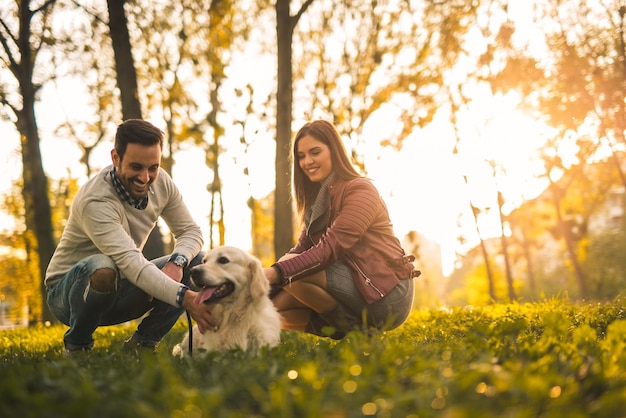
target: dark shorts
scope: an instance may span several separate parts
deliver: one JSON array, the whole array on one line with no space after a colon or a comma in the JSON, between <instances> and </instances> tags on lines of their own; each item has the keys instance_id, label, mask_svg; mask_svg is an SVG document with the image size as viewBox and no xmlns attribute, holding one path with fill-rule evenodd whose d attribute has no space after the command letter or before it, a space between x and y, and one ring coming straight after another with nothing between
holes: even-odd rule
<instances>
[{"instance_id":1,"label":"dark shorts","mask_svg":"<svg viewBox=\"0 0 626 418\"><path fill-rule=\"evenodd\" d=\"M369 305L364 299L353 281L350 269L344 262L338 261L326 270L327 280L327 291L340 302L341 308L346 310L346 314L351 314L358 318L359 325L383 330L390 330L398 327L406 320L412 308L414 296L414 279L401 280L398 285L383 298ZM311 318L311 330L316 334L315 330L319 330L326 325L331 325L317 313L313 312Z\"/></svg>"}]
</instances>

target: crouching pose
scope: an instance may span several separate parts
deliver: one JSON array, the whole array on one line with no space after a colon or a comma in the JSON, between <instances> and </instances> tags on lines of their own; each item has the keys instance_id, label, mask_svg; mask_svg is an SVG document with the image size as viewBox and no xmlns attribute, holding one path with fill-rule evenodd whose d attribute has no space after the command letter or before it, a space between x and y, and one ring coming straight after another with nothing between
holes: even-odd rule
<instances>
[{"instance_id":1,"label":"crouching pose","mask_svg":"<svg viewBox=\"0 0 626 418\"><path fill-rule=\"evenodd\" d=\"M190 268L201 262L203 241L201 230L192 217L172 179L160 167L164 133L145 120L130 119L119 125L116 134L111 164L81 187L73 202L70 215L60 240L47 269L45 279L48 306L57 319L69 327L64 336L64 353L68 355L93 349L93 333L100 326L122 323L145 315L134 334L125 343L125 347L132 349L143 348L154 350L159 342L172 327L186 308L202 332L214 326L209 305L192 303L198 293L188 288ZM165 222L176 239L173 254L150 261L143 256L142 249L160 216Z\"/></svg>"},{"instance_id":2,"label":"crouching pose","mask_svg":"<svg viewBox=\"0 0 626 418\"><path fill-rule=\"evenodd\" d=\"M414 292L413 278L420 274L413 268L413 255L406 255L394 233L386 205L372 182L359 174L351 163L340 136L332 124L322 120L317 120L304 125L295 136L292 148L294 196L303 226L297 245L264 272L272 287L272 299L283 319L282 327L337 339L343 338L349 330L368 328L387 330L400 326L407 318L412 307Z\"/></svg>"}]
</instances>

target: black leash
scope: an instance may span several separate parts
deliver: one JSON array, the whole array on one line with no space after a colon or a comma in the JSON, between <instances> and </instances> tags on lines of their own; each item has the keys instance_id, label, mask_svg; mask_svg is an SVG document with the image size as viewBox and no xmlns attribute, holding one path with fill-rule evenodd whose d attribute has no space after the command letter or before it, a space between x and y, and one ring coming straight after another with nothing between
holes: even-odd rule
<instances>
[{"instance_id":1,"label":"black leash","mask_svg":"<svg viewBox=\"0 0 626 418\"><path fill-rule=\"evenodd\" d=\"M186 313L188 325L188 334L189 332L188 338L189 336L188 342L188 346L189 356L192 356L193 344L193 329L192 320L190 315L188 311L186 309Z\"/></svg>"}]
</instances>

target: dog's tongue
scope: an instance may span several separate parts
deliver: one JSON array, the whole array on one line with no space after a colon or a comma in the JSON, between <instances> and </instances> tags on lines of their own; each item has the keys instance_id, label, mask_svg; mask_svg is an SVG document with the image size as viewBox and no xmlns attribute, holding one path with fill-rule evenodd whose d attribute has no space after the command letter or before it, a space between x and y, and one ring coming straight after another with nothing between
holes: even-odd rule
<instances>
[{"instance_id":1,"label":"dog's tongue","mask_svg":"<svg viewBox=\"0 0 626 418\"><path fill-rule=\"evenodd\" d=\"M194 301L195 304L200 304L204 302L210 298L214 292L216 288L210 287L205 287L200 290L197 295Z\"/></svg>"}]
</instances>

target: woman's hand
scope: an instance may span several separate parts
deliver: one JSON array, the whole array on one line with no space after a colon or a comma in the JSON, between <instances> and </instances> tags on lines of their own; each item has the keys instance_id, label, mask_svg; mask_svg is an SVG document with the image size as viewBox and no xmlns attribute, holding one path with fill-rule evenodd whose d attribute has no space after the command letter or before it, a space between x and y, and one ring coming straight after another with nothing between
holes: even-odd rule
<instances>
[{"instance_id":1,"label":"woman's hand","mask_svg":"<svg viewBox=\"0 0 626 418\"><path fill-rule=\"evenodd\" d=\"M270 267L264 269L264 273L265 277L271 285L275 284L279 284L282 278L280 274L280 270L278 270L278 267ZM292 253L287 253L281 257L278 261L282 261L298 256L298 254Z\"/></svg>"},{"instance_id":2,"label":"woman's hand","mask_svg":"<svg viewBox=\"0 0 626 418\"><path fill-rule=\"evenodd\" d=\"M271 285L273 284L277 284L279 280L279 276L278 273L275 268L271 267L267 268L264 268L264 273L265 277Z\"/></svg>"}]
</instances>

